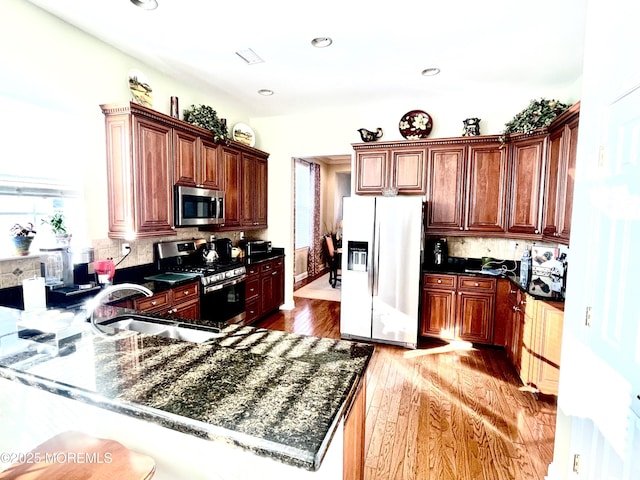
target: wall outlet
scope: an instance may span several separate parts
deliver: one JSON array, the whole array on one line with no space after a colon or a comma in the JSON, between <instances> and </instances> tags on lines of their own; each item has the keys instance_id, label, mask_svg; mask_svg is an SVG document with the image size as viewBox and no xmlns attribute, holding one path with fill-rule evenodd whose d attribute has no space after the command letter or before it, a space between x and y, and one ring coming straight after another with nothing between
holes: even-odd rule
<instances>
[{"instance_id":1,"label":"wall outlet","mask_svg":"<svg viewBox=\"0 0 640 480\"><path fill-rule=\"evenodd\" d=\"M124 256L131 252L131 248L129 243L123 243L122 246L122 255Z\"/></svg>"}]
</instances>

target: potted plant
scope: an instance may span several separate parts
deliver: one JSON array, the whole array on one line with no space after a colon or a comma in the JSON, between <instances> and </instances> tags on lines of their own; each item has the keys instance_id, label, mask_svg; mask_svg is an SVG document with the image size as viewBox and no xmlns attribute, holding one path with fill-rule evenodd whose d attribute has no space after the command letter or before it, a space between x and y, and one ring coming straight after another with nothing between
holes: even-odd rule
<instances>
[{"instance_id":1,"label":"potted plant","mask_svg":"<svg viewBox=\"0 0 640 480\"><path fill-rule=\"evenodd\" d=\"M183 119L187 122L199 127L209 130L213 133L214 142L223 143L227 142L229 136L226 122L218 118L217 113L212 107L205 105L192 105L183 111Z\"/></svg>"},{"instance_id":2,"label":"potted plant","mask_svg":"<svg viewBox=\"0 0 640 480\"><path fill-rule=\"evenodd\" d=\"M514 118L505 124L505 128L501 136L501 140L504 144L510 134L519 133L528 134L540 128L549 126L555 118L569 108L569 105L563 103L557 100L549 100L541 97L539 100L531 100L529 106L513 117Z\"/></svg>"},{"instance_id":3,"label":"potted plant","mask_svg":"<svg viewBox=\"0 0 640 480\"><path fill-rule=\"evenodd\" d=\"M66 246L70 244L71 235L67 231L64 215L60 212L56 212L45 219L42 219L41 223L44 224L49 225L52 232L56 239L56 244Z\"/></svg>"},{"instance_id":4,"label":"potted plant","mask_svg":"<svg viewBox=\"0 0 640 480\"><path fill-rule=\"evenodd\" d=\"M23 256L28 255L31 244L35 236L36 232L32 223L28 223L24 226L16 223L10 230L15 249L16 255Z\"/></svg>"}]
</instances>

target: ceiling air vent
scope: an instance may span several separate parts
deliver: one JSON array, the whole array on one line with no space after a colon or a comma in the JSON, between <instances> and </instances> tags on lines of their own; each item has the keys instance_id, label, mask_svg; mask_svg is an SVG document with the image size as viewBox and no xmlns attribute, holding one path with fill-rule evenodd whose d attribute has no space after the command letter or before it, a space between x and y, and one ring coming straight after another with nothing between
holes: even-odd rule
<instances>
[{"instance_id":1,"label":"ceiling air vent","mask_svg":"<svg viewBox=\"0 0 640 480\"><path fill-rule=\"evenodd\" d=\"M248 65L258 64L265 61L257 55L252 49L246 49L235 52L238 56L244 60Z\"/></svg>"}]
</instances>

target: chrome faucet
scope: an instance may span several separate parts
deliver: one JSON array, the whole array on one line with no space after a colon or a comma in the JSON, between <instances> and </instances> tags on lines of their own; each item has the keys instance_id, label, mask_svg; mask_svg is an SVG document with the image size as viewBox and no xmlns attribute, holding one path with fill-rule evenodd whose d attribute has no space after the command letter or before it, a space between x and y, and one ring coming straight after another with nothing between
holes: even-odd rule
<instances>
[{"instance_id":1,"label":"chrome faucet","mask_svg":"<svg viewBox=\"0 0 640 480\"><path fill-rule=\"evenodd\" d=\"M102 304L103 300L109 297L114 292L122 290L134 290L142 293L149 297L153 295L153 292L147 288L143 286L131 283L121 283L123 284L111 285L105 288L86 303L87 315L87 320L89 321L92 328L95 332L101 335L106 335L103 331L99 329L95 322L94 315L97 308Z\"/></svg>"}]
</instances>

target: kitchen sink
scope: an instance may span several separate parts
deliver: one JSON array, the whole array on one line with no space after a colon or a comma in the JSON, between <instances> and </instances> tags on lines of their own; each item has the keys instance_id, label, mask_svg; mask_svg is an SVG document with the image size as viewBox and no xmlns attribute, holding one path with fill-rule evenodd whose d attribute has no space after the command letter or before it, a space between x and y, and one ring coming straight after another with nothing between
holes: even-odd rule
<instances>
[{"instance_id":1,"label":"kitchen sink","mask_svg":"<svg viewBox=\"0 0 640 480\"><path fill-rule=\"evenodd\" d=\"M195 343L202 343L215 338L219 338L221 334L213 331L200 329L195 326L184 324L176 324L165 320L146 317L127 316L125 317L117 317L98 324L120 330L132 331Z\"/></svg>"}]
</instances>

